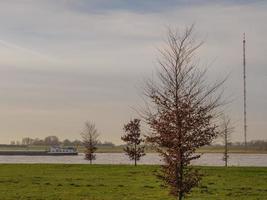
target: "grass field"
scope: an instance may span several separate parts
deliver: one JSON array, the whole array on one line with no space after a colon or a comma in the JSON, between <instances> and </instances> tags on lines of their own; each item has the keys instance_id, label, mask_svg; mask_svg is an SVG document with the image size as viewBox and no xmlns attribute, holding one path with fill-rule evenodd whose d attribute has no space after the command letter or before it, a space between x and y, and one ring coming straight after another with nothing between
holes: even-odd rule
<instances>
[{"instance_id":1,"label":"grass field","mask_svg":"<svg viewBox=\"0 0 267 200\"><path fill-rule=\"evenodd\" d=\"M2 164L0 167L0 200L30 200L28 199L36 200L127 200L174 200L168 194L168 189L163 187L162 182L155 178L154 173L160 168L157 166L146 166L106 165L58 165L52 164L48 165L36 164L32 165L18 164ZM186 199L195 200L262 200L267 199L267 168L257 168L233 167L229 168L217 167L200 167L205 176L199 188L195 189Z\"/></svg>"}]
</instances>

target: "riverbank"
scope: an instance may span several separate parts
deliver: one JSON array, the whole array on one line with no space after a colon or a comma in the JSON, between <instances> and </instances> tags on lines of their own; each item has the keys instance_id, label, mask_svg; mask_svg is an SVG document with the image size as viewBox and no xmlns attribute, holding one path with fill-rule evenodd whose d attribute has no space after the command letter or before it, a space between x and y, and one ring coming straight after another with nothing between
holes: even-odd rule
<instances>
[{"instance_id":1,"label":"riverbank","mask_svg":"<svg viewBox=\"0 0 267 200\"><path fill-rule=\"evenodd\" d=\"M159 170L159 166L138 166L136 167L128 165L71 165L44 164L0 164L0 200L10 200L17 199L24 200L29 199L50 200L54 199L69 200L115 200L119 199L124 200L159 200L163 199L168 200L175 200L168 195L168 189L163 186L162 182L157 179L154 174ZM190 194L188 199L197 200L197 199L214 200L214 199L225 200L244 199L249 200L264 199L267 195L267 168L247 167L232 167L228 168L220 167L200 167L201 172L205 175L199 188L196 189Z\"/></svg>"},{"instance_id":2,"label":"riverbank","mask_svg":"<svg viewBox=\"0 0 267 200\"><path fill-rule=\"evenodd\" d=\"M20 150L6 151L0 150L0 156L71 156L78 155L78 153L76 152L51 152L42 150L38 151L26 150Z\"/></svg>"},{"instance_id":3,"label":"riverbank","mask_svg":"<svg viewBox=\"0 0 267 200\"><path fill-rule=\"evenodd\" d=\"M10 147L0 147L0 151L14 151L18 150L27 151L43 151L48 150L50 146L24 146L18 147L20 146L12 147L8 146ZM246 149L245 148L229 147L229 153L249 154L267 154L267 150L263 150L250 148ZM123 153L123 146L105 146L107 147L102 146L97 148L97 153ZM197 153L222 153L224 152L224 148L221 146L207 146L209 147L204 147L197 150ZM154 150L150 148L146 148L146 153L155 153L155 151ZM80 146L78 149L79 153L83 153L84 152L84 148Z\"/></svg>"}]
</instances>

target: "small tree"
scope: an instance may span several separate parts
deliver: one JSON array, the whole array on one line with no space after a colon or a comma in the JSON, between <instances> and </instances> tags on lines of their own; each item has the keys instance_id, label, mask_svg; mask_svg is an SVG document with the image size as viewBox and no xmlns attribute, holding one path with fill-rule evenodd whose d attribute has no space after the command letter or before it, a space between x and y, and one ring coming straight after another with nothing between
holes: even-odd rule
<instances>
[{"instance_id":1,"label":"small tree","mask_svg":"<svg viewBox=\"0 0 267 200\"><path fill-rule=\"evenodd\" d=\"M223 160L225 164L225 167L229 166L228 165L229 153L228 155L230 142L231 138L229 137L231 137L231 133L234 131L234 127L231 125L231 121L229 117L224 115L223 118L221 127L222 129L221 133L223 140L224 147L224 151Z\"/></svg>"},{"instance_id":2,"label":"small tree","mask_svg":"<svg viewBox=\"0 0 267 200\"><path fill-rule=\"evenodd\" d=\"M86 122L85 124L85 128L83 132L81 133L82 139L83 144L85 148L85 159L89 160L90 162L90 164L92 164L92 160L95 160L96 156L95 157L95 152L97 149L96 144L97 146L99 134L96 128L94 123L90 122Z\"/></svg>"},{"instance_id":3,"label":"small tree","mask_svg":"<svg viewBox=\"0 0 267 200\"><path fill-rule=\"evenodd\" d=\"M162 56L159 60L159 67L157 79L148 81L145 90L146 97L148 98L147 107L144 113L144 117L151 129L151 134L147 136L147 141L153 144L161 155L165 163L162 167L162 172L160 176L171 189L171 194L175 196L180 200L184 198L186 194L190 192L193 187L197 186L200 180L201 176L197 169L190 166L191 161L201 156L195 154L196 149L205 145L209 145L219 134L218 127L214 122L217 117L218 111L217 109L220 104L220 93L215 93L222 83L207 84L206 71L199 68L194 58L196 52L202 44L195 41L193 37L193 25L180 34L178 32L170 30L168 36L166 48L162 49L160 52Z\"/></svg>"},{"instance_id":4,"label":"small tree","mask_svg":"<svg viewBox=\"0 0 267 200\"><path fill-rule=\"evenodd\" d=\"M139 136L141 136L140 125L140 119L133 119L135 120L131 120L128 124L124 125L124 127L125 135L121 137L122 140L127 143L126 148L125 146L124 150L131 160L134 160L135 167L137 165L137 161L140 160L141 157L145 155L144 150L145 146L141 144L145 141Z\"/></svg>"}]
</instances>

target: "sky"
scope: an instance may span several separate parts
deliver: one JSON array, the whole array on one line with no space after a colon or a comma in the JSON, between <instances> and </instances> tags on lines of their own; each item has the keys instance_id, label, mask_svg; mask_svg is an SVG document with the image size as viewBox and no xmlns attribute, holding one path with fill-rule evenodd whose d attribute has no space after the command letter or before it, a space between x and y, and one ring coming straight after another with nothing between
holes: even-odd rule
<instances>
[{"instance_id":1,"label":"sky","mask_svg":"<svg viewBox=\"0 0 267 200\"><path fill-rule=\"evenodd\" d=\"M197 39L206 41L198 53L201 66L209 66L208 78L213 81L230 75L224 87L224 97L231 100L225 107L225 113L231 117L235 127L235 131L232 135L232 141L243 141L243 114L242 45L243 33L246 32L247 48L247 84L248 140L261 139L267 139L267 89L267 24L267 1L253 0L164 0L57 0L0 0L0 143L8 143L13 140L20 140L24 137L41 138L50 135L56 135L61 139L79 139L85 120L93 121L101 134L100 139L104 141L111 141L117 144L121 143L120 138L123 133L123 124L134 118L139 117L135 110L142 103L142 91L144 79L151 77L157 66L158 50L163 46L168 26L180 30L194 23Z\"/></svg>"}]
</instances>

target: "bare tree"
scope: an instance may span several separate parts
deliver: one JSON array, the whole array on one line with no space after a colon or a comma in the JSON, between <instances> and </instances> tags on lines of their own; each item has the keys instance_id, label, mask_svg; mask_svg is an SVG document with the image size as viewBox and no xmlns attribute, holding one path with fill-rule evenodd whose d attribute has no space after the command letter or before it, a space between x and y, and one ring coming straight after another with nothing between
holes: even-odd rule
<instances>
[{"instance_id":1,"label":"bare tree","mask_svg":"<svg viewBox=\"0 0 267 200\"><path fill-rule=\"evenodd\" d=\"M145 155L144 150L145 146L141 144L145 141L139 136L141 136L140 125L140 119L133 119L135 120L131 120L128 124L124 125L124 127L125 135L121 137L122 140L127 143L126 148L125 146L124 150L131 160L134 160L135 166L137 165L137 161L140 160L141 157Z\"/></svg>"},{"instance_id":2,"label":"bare tree","mask_svg":"<svg viewBox=\"0 0 267 200\"><path fill-rule=\"evenodd\" d=\"M218 109L221 103L221 94L218 90L223 81L212 84L206 82L206 70L199 69L195 57L196 50L203 44L194 40L193 33L193 25L181 32L169 30L166 48L160 50L161 56L159 63L160 67L157 74L157 79L148 81L145 88L145 94L147 101L147 106L143 114L146 121L151 129L151 134L147 135L147 141L153 144L161 155L165 163L162 167L162 173L159 175L171 189L170 193L175 196L180 200L184 198L186 194L190 192L192 188L198 185L201 175L197 169L190 166L191 161L201 156L194 154L197 148L208 145L219 135L218 127L215 123L218 115Z\"/></svg>"},{"instance_id":3,"label":"bare tree","mask_svg":"<svg viewBox=\"0 0 267 200\"><path fill-rule=\"evenodd\" d=\"M72 144L72 142L68 139L66 139L62 141L63 146L71 146Z\"/></svg>"},{"instance_id":4,"label":"bare tree","mask_svg":"<svg viewBox=\"0 0 267 200\"><path fill-rule=\"evenodd\" d=\"M85 148L85 159L89 160L90 162L91 165L92 163L92 161L95 160L95 152L97 149L96 144L97 146L99 134L96 128L94 123L90 122L86 122L85 125L84 131L81 133L82 139L83 144Z\"/></svg>"},{"instance_id":5,"label":"bare tree","mask_svg":"<svg viewBox=\"0 0 267 200\"><path fill-rule=\"evenodd\" d=\"M34 139L33 141L33 139L29 137L24 137L26 138L22 138L21 144L24 145L29 145L33 144Z\"/></svg>"},{"instance_id":6,"label":"bare tree","mask_svg":"<svg viewBox=\"0 0 267 200\"><path fill-rule=\"evenodd\" d=\"M60 144L59 138L56 136L48 136L44 138L44 141L45 145L49 145L56 146Z\"/></svg>"},{"instance_id":7,"label":"bare tree","mask_svg":"<svg viewBox=\"0 0 267 200\"><path fill-rule=\"evenodd\" d=\"M227 116L223 115L223 118L221 128L222 129L221 134L223 139L224 147L224 151L223 160L225 164L225 168L226 167L228 166L228 162L229 154L228 154L231 137L231 133L234 131L234 127L232 126L230 118Z\"/></svg>"}]
</instances>

